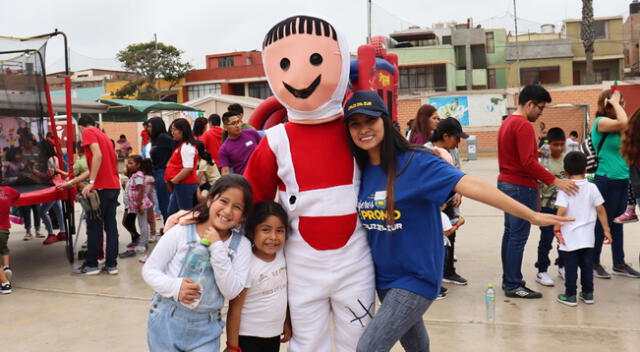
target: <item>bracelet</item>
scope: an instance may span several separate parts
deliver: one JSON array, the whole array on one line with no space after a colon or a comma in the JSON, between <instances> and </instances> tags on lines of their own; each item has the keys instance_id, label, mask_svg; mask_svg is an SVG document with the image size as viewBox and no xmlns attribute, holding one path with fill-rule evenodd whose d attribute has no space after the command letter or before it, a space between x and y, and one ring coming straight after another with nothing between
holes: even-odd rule
<instances>
[{"instance_id":1,"label":"bracelet","mask_svg":"<svg viewBox=\"0 0 640 352\"><path fill-rule=\"evenodd\" d=\"M561 233L561 230L553 230L554 233Z\"/></svg>"},{"instance_id":2,"label":"bracelet","mask_svg":"<svg viewBox=\"0 0 640 352\"><path fill-rule=\"evenodd\" d=\"M242 350L238 345L238 347L230 345L228 341L226 344L226 345L229 350L238 352L242 352Z\"/></svg>"}]
</instances>

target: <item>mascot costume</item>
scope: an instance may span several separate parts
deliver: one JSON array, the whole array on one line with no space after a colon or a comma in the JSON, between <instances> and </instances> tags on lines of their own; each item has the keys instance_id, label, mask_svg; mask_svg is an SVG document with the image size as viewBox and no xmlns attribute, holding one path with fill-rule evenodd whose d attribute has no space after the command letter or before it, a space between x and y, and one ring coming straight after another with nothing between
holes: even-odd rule
<instances>
[{"instance_id":1,"label":"mascot costume","mask_svg":"<svg viewBox=\"0 0 640 352\"><path fill-rule=\"evenodd\" d=\"M356 211L360 174L348 145L345 127L342 122L342 104L349 81L350 59L346 38L329 23L321 19L307 16L294 16L281 21L268 32L263 43L263 63L270 88L281 105L285 107L289 122L269 129L250 159L245 175L253 187L255 202L278 199L290 216L291 231L285 247L288 272L288 293L293 332L288 351L308 352L355 351L358 340L373 315L375 286L373 265L365 231L361 226ZM334 326L331 339L330 326Z\"/></svg>"}]
</instances>

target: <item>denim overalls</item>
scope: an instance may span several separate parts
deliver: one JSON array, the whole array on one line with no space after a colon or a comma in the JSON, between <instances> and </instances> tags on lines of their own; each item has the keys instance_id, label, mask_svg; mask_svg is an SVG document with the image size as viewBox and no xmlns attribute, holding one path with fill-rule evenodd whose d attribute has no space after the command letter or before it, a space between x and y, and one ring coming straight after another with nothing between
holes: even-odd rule
<instances>
[{"instance_id":1,"label":"denim overalls","mask_svg":"<svg viewBox=\"0 0 640 352\"><path fill-rule=\"evenodd\" d=\"M224 302L224 297L220 292L216 283L212 267L209 265L206 271L205 279L201 282L202 290L201 300L195 309L190 309L177 302L172 298L163 297L157 293L154 294L148 317L148 345L150 351L213 351L217 352L221 349L219 337L223 332L224 323L221 319L220 312ZM188 229L189 237L188 243L190 247L183 261L183 266L192 249L199 244L198 238L195 233L195 224L190 224ZM242 232L233 230L229 248L229 256L232 261L242 236Z\"/></svg>"}]
</instances>

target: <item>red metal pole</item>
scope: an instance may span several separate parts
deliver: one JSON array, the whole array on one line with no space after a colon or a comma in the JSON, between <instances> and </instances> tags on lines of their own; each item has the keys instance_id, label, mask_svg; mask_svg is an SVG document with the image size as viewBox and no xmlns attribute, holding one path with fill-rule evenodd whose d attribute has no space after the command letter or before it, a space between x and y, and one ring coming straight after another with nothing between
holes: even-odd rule
<instances>
[{"instance_id":1,"label":"red metal pole","mask_svg":"<svg viewBox=\"0 0 640 352\"><path fill-rule=\"evenodd\" d=\"M66 109L67 146L68 168L69 176L71 180L73 177L73 164L74 160L73 145L75 141L75 131L73 123L72 112L71 89L71 79L68 73L65 77L65 87Z\"/></svg>"},{"instance_id":2,"label":"red metal pole","mask_svg":"<svg viewBox=\"0 0 640 352\"><path fill-rule=\"evenodd\" d=\"M57 133L56 126L50 93L50 88L47 82L45 85L45 93L47 105L50 121L50 129L53 135L54 141L54 145L56 152L60 157L59 162L58 168L63 169L64 163L63 165L62 155L61 144Z\"/></svg>"}]
</instances>

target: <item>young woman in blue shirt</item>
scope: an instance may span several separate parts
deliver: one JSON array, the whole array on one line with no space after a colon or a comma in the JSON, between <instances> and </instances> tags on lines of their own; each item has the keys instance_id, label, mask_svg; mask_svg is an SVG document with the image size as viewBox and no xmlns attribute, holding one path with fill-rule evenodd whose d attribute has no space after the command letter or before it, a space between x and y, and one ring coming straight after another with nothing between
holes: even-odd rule
<instances>
[{"instance_id":1,"label":"young woman in blue shirt","mask_svg":"<svg viewBox=\"0 0 640 352\"><path fill-rule=\"evenodd\" d=\"M442 227L439 207L455 192L508 212L539 226L558 224L569 219L547 214L536 213L484 182L466 175L423 147L411 145L393 127L383 102L373 91L359 91L346 103L344 121L347 127L349 142L354 156L362 171L362 177L358 201L358 215L367 232L376 274L376 287L381 303L379 310L359 340L357 351L389 351L399 339L406 351L429 351L429 339L422 317L439 292L443 271L443 247Z\"/></svg>"}]
</instances>

